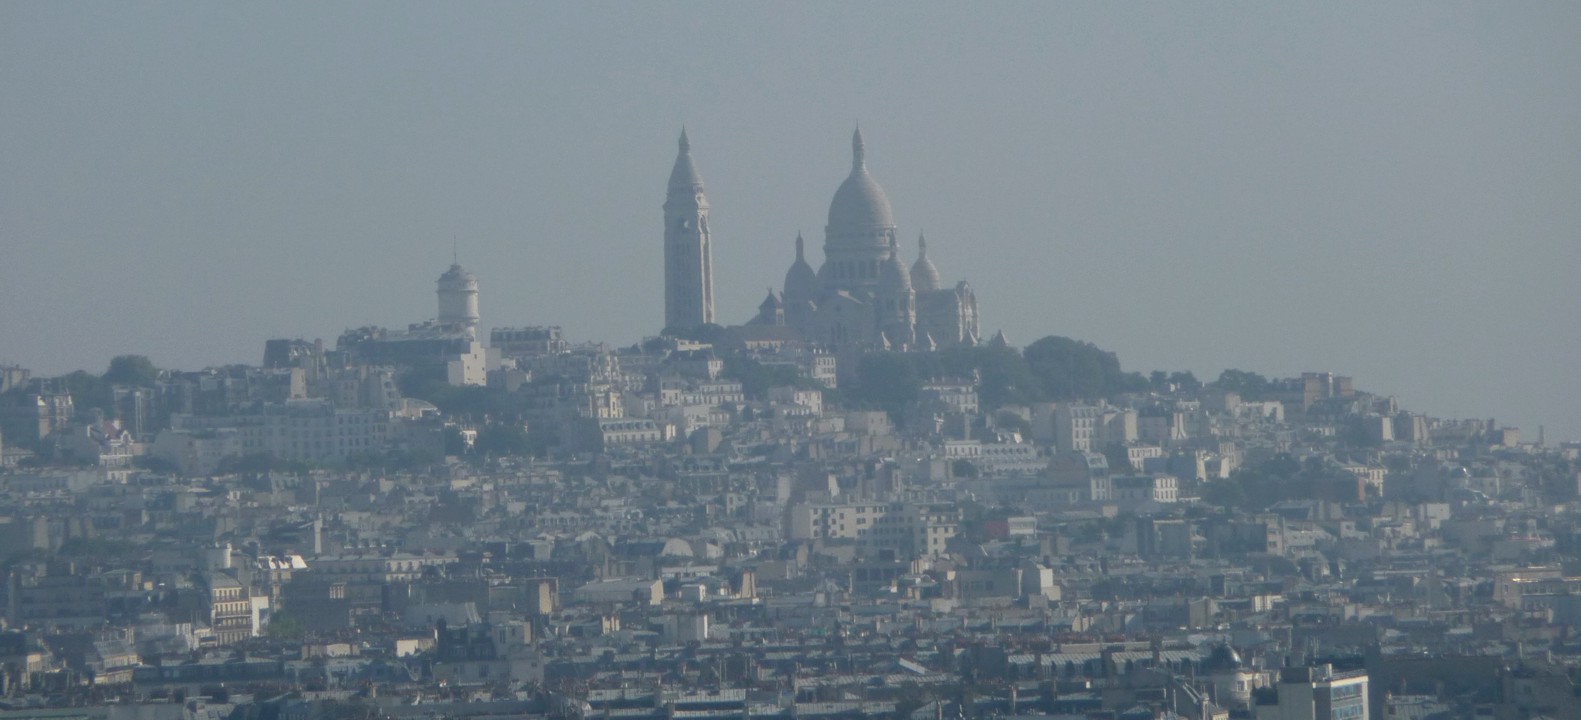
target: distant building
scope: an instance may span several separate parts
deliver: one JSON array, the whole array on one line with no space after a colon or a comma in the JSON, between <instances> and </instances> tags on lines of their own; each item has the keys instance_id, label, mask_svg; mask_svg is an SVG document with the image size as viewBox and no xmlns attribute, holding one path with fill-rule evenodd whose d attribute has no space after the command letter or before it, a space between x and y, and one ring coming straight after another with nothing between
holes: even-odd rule
<instances>
[{"instance_id":1,"label":"distant building","mask_svg":"<svg viewBox=\"0 0 1581 720\"><path fill-rule=\"evenodd\" d=\"M436 292L438 301L437 321L441 326L453 329L471 339L477 339L476 329L480 319L478 282L476 276L454 263L438 280Z\"/></svg>"},{"instance_id":2,"label":"distant building","mask_svg":"<svg viewBox=\"0 0 1581 720\"><path fill-rule=\"evenodd\" d=\"M437 281L438 315L437 320L409 325L404 332L369 326L345 331L337 341L337 350L346 353L352 361L364 364L403 367L425 367L438 363L443 365L447 382L453 385L485 385L489 371L499 366L499 353L486 348L477 337L476 329L479 322L477 278L459 265L453 265Z\"/></svg>"},{"instance_id":3,"label":"distant building","mask_svg":"<svg viewBox=\"0 0 1581 720\"><path fill-rule=\"evenodd\" d=\"M1277 691L1277 720L1369 720L1368 686L1368 676L1365 670L1337 671L1329 664L1287 668L1281 671ZM1266 717L1260 712L1259 717Z\"/></svg>"},{"instance_id":4,"label":"distant building","mask_svg":"<svg viewBox=\"0 0 1581 720\"><path fill-rule=\"evenodd\" d=\"M853 159L850 173L834 194L828 213L823 263L815 273L806 258L805 243L799 234L795 242L795 257L779 294L771 289L748 326L791 328L806 342L839 349L935 349L939 347L978 344L980 333L976 296L968 282L943 287L939 272L928 257L926 240L919 235L917 260L909 269L900 258L897 229L887 195L867 170L864 140L859 130L853 134ZM680 328L715 322L708 205L687 138L683 132L665 206L666 327Z\"/></svg>"},{"instance_id":5,"label":"distant building","mask_svg":"<svg viewBox=\"0 0 1581 720\"><path fill-rule=\"evenodd\" d=\"M679 141L679 151L669 179L666 199L663 206L664 226L665 328L684 329L715 323L709 207L700 174L691 156L688 138L683 129Z\"/></svg>"},{"instance_id":6,"label":"distant building","mask_svg":"<svg viewBox=\"0 0 1581 720\"><path fill-rule=\"evenodd\" d=\"M565 353L569 350L569 344L564 340L561 328L557 326L538 326L540 327L496 328L490 331L489 345L500 352L503 357L554 355Z\"/></svg>"}]
</instances>

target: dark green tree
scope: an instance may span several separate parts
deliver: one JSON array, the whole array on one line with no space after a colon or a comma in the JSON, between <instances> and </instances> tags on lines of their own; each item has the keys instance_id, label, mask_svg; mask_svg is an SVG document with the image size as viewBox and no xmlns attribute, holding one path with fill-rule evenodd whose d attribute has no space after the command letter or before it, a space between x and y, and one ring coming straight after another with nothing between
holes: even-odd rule
<instances>
[{"instance_id":1,"label":"dark green tree","mask_svg":"<svg viewBox=\"0 0 1581 720\"><path fill-rule=\"evenodd\" d=\"M821 386L803 375L793 366L785 364L766 365L746 356L734 353L723 355L724 368L722 373L724 377L736 380L742 383L744 393L749 400L766 400L768 389L787 386L806 388L821 389Z\"/></svg>"},{"instance_id":2,"label":"dark green tree","mask_svg":"<svg viewBox=\"0 0 1581 720\"><path fill-rule=\"evenodd\" d=\"M96 408L108 412L113 409L113 395L111 386L100 376L96 376L85 371L79 370L60 378L62 385L71 396L73 404L78 412Z\"/></svg>"},{"instance_id":3,"label":"dark green tree","mask_svg":"<svg viewBox=\"0 0 1581 720\"><path fill-rule=\"evenodd\" d=\"M523 456L532 454L532 445L527 432L519 423L493 423L480 430L474 444L474 450L478 455L493 456Z\"/></svg>"},{"instance_id":4,"label":"dark green tree","mask_svg":"<svg viewBox=\"0 0 1581 720\"><path fill-rule=\"evenodd\" d=\"M979 398L982 404L989 408L996 408L1008 404L1022 404L1043 399L1045 391L1038 379L1034 375L1023 355L1010 347L989 347L973 348L977 369L980 374Z\"/></svg>"},{"instance_id":5,"label":"dark green tree","mask_svg":"<svg viewBox=\"0 0 1581 720\"><path fill-rule=\"evenodd\" d=\"M856 373L856 387L849 393L852 399L889 412L896 419L905 407L916 400L922 383L909 357L898 352L878 352L863 356L859 362Z\"/></svg>"},{"instance_id":6,"label":"dark green tree","mask_svg":"<svg viewBox=\"0 0 1581 720\"><path fill-rule=\"evenodd\" d=\"M1218 389L1235 392L1239 394L1243 400L1254 401L1265 400L1272 390L1272 384L1266 377L1254 372L1231 369L1225 369L1213 384Z\"/></svg>"},{"instance_id":7,"label":"dark green tree","mask_svg":"<svg viewBox=\"0 0 1581 720\"><path fill-rule=\"evenodd\" d=\"M158 381L160 370L144 355L121 355L112 359L102 380L111 385L122 385L142 387L153 387Z\"/></svg>"},{"instance_id":8,"label":"dark green tree","mask_svg":"<svg viewBox=\"0 0 1581 720\"><path fill-rule=\"evenodd\" d=\"M296 641L302 639L306 632L303 623L291 615L282 612L274 615L267 628L267 635L271 638L279 640Z\"/></svg>"},{"instance_id":9,"label":"dark green tree","mask_svg":"<svg viewBox=\"0 0 1581 720\"><path fill-rule=\"evenodd\" d=\"M1139 374L1122 372L1117 354L1099 349L1091 343L1050 335L1035 342L1025 348L1024 357L1032 375L1040 381L1045 399L1054 400L1097 399L1120 393L1138 391L1146 388L1147 380Z\"/></svg>"}]
</instances>

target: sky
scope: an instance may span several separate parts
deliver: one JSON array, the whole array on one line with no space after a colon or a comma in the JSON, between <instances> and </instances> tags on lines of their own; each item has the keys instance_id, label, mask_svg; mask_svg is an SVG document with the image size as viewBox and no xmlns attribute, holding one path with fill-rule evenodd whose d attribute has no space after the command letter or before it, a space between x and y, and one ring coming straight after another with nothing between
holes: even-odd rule
<instances>
[{"instance_id":1,"label":"sky","mask_svg":"<svg viewBox=\"0 0 1581 720\"><path fill-rule=\"evenodd\" d=\"M830 197L850 168L850 131L860 122L870 171L889 193L909 261L919 230L945 280L973 283L986 332L1002 329L1014 345L1062 334L1117 352L1126 370L1189 370L1206 380L1231 367L1276 376L1328 370L1431 416L1493 418L1532 439L1581 440L1581 144L1581 2L1388 2L1263 3L955 2L637 3L189 2L0 2L0 361L47 374L104 369L112 356L135 352L173 369L260 361L267 337L336 338L346 327L403 326L435 315L434 282L456 255L480 279L483 327L559 324L571 339L629 344L663 325L661 202L684 124L712 206L716 296L721 321L743 323L788 267L799 230L818 264Z\"/></svg>"}]
</instances>

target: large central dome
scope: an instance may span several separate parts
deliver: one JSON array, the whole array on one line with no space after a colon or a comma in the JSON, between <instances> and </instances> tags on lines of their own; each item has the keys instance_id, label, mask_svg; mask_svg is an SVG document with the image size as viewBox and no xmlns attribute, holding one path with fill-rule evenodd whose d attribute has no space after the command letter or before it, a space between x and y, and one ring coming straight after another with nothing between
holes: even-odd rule
<instances>
[{"instance_id":1,"label":"large central dome","mask_svg":"<svg viewBox=\"0 0 1581 720\"><path fill-rule=\"evenodd\" d=\"M853 166L851 172L835 193L829 211L827 231L831 237L850 234L855 235L867 235L877 229L893 229L895 225L890 205L885 192L871 176L865 166L863 141L859 129L853 135Z\"/></svg>"}]
</instances>

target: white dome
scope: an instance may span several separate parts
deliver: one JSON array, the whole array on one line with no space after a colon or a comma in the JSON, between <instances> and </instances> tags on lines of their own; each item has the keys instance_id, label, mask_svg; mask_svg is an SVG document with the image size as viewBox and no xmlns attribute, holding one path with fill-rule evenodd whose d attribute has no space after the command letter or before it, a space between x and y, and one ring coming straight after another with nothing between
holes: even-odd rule
<instances>
[{"instance_id":1,"label":"white dome","mask_svg":"<svg viewBox=\"0 0 1581 720\"><path fill-rule=\"evenodd\" d=\"M827 231L832 235L851 233L867 233L876 229L891 228L895 226L890 204L884 191L868 172L865 166L863 141L858 129L853 136L853 166L850 174L836 191L829 210Z\"/></svg>"}]
</instances>

